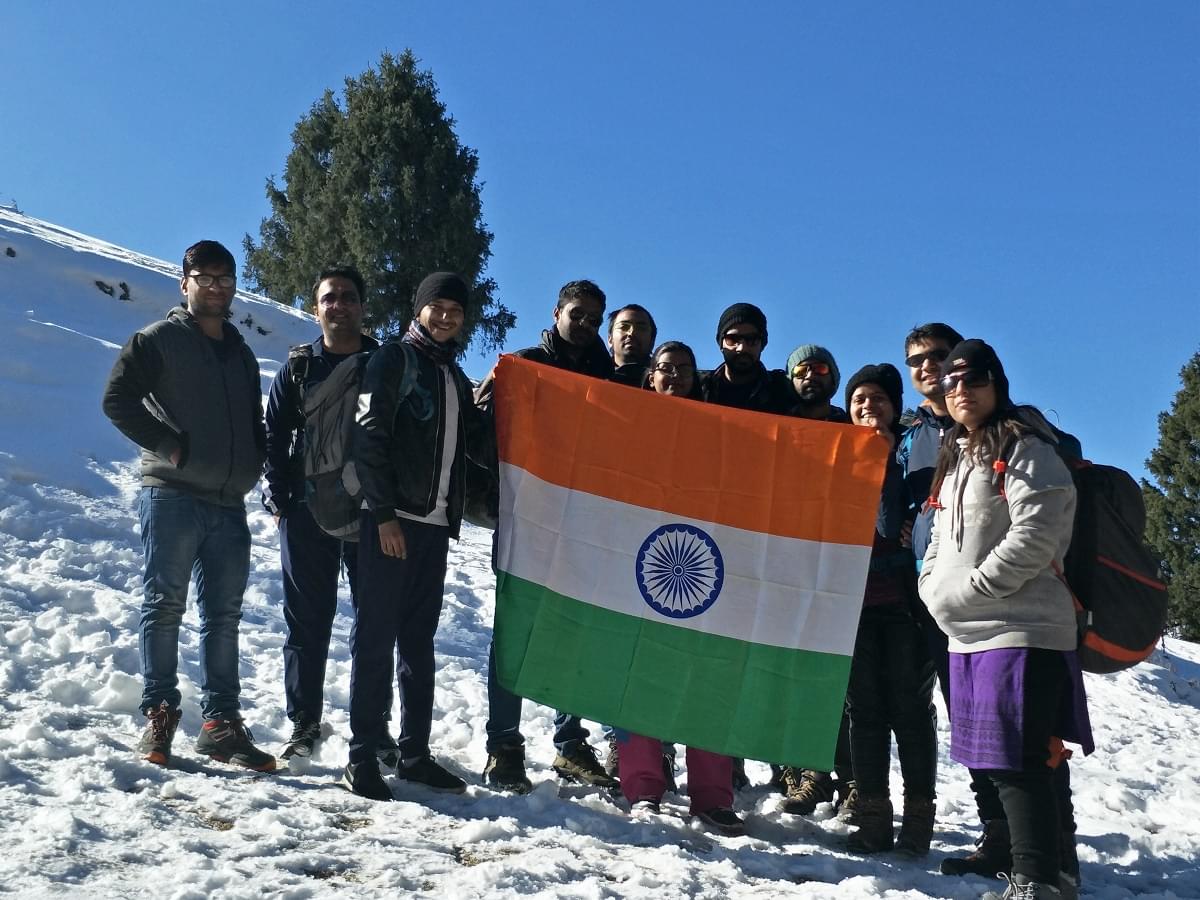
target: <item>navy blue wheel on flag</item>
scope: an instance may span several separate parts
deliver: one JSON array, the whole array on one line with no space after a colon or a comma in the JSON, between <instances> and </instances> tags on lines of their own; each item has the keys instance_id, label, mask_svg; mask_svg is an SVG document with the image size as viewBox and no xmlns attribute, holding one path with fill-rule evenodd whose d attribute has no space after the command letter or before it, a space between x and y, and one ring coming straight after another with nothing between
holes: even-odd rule
<instances>
[{"instance_id":1,"label":"navy blue wheel on flag","mask_svg":"<svg viewBox=\"0 0 1200 900\"><path fill-rule=\"evenodd\" d=\"M714 540L700 528L682 523L673 523L658 528L645 539L636 557L635 572L638 587L647 604L662 615L679 619L700 615L714 604L722 589L724 569L722 555Z\"/></svg>"}]
</instances>

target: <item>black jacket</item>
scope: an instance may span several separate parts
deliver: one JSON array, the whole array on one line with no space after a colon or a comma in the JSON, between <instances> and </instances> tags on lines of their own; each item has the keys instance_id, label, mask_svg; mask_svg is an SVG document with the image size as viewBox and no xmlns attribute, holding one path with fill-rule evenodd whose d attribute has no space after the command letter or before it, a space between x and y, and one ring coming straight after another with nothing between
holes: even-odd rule
<instances>
[{"instance_id":1,"label":"black jacket","mask_svg":"<svg viewBox=\"0 0 1200 900\"><path fill-rule=\"evenodd\" d=\"M649 371L649 367L648 363L629 363L615 367L610 378L614 382L638 388L645 386L646 382L646 377Z\"/></svg>"},{"instance_id":2,"label":"black jacket","mask_svg":"<svg viewBox=\"0 0 1200 900\"><path fill-rule=\"evenodd\" d=\"M390 341L374 352L366 365L361 386L352 453L365 501L379 524L395 519L395 509L420 517L431 513L436 505L447 428L445 382L441 367L414 345L420 369L411 393L401 401L396 400L406 358L397 341ZM466 487L465 468L467 454L484 459L487 443L487 420L473 406L470 383L457 364L449 363L449 372L459 400L459 437L450 477L447 516L452 536L457 538L464 508Z\"/></svg>"},{"instance_id":3,"label":"black jacket","mask_svg":"<svg viewBox=\"0 0 1200 900\"><path fill-rule=\"evenodd\" d=\"M768 370L760 363L756 380L748 385L734 385L725 378L723 373L724 365L712 370L698 373L700 384L700 396L706 402L755 411L786 415L790 404L791 383L782 370Z\"/></svg>"},{"instance_id":4,"label":"black jacket","mask_svg":"<svg viewBox=\"0 0 1200 900\"><path fill-rule=\"evenodd\" d=\"M265 436L258 362L236 327L223 322L224 339L218 342L206 337L190 313L181 306L170 310L165 318L135 333L124 346L112 369L103 398L103 410L116 427L142 449L141 472L144 486L176 488L218 505L242 507L245 495L259 479L265 455ZM171 464L170 457L177 449L182 454L178 465Z\"/></svg>"},{"instance_id":5,"label":"black jacket","mask_svg":"<svg viewBox=\"0 0 1200 900\"><path fill-rule=\"evenodd\" d=\"M572 359L568 352L569 345L560 337L555 329L543 330L541 343L537 346L514 351L512 355L558 368L606 380L613 377L614 365L603 342L598 338L576 359ZM494 400L494 368L480 384L475 393L475 405L490 414Z\"/></svg>"},{"instance_id":6,"label":"black jacket","mask_svg":"<svg viewBox=\"0 0 1200 900\"><path fill-rule=\"evenodd\" d=\"M262 499L265 508L274 515L286 515L295 504L303 501L305 493L303 454L304 421L303 404L305 395L323 381L346 356L330 354L319 336L309 345L310 355L299 360L290 356L274 378L268 396L265 419L266 431L266 464ZM362 351L373 351L380 345L374 338L364 335L362 339ZM303 373L303 383L297 376L298 367Z\"/></svg>"}]
</instances>

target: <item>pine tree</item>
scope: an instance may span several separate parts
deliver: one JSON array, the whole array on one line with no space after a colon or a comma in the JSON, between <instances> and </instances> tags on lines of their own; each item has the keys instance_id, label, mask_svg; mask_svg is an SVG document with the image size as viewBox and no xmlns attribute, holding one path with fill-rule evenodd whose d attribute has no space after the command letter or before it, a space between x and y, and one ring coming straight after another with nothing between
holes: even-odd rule
<instances>
[{"instance_id":1,"label":"pine tree","mask_svg":"<svg viewBox=\"0 0 1200 900\"><path fill-rule=\"evenodd\" d=\"M365 324L381 337L402 333L411 318L411 300L423 276L438 269L458 272L473 286L461 342L464 346L472 340L484 351L500 347L516 316L495 298L496 282L484 276L493 236L482 221L477 154L459 142L430 72L418 70L416 58L407 50L399 58L384 52L379 64L356 78L346 78L342 101L329 90L296 125L292 135L293 147L286 160L282 190L271 176L265 189L273 214L261 223L259 245L245 235L245 276L255 289L282 303L312 310L311 287L319 270L334 263L350 263L361 270L367 282Z\"/></svg>"},{"instance_id":2,"label":"pine tree","mask_svg":"<svg viewBox=\"0 0 1200 900\"><path fill-rule=\"evenodd\" d=\"M1185 640L1200 641L1200 355L1199 351L1181 370L1182 387L1175 398L1170 411L1159 413L1159 443L1145 463L1158 485L1142 482L1147 509L1146 541L1164 558L1164 575L1168 582L1169 602L1169 623Z\"/></svg>"}]
</instances>

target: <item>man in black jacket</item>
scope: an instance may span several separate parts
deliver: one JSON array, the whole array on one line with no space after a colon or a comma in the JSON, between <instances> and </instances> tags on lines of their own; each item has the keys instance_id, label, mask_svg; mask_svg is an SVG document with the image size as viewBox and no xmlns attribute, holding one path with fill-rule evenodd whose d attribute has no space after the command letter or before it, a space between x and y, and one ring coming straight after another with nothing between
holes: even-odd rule
<instances>
[{"instance_id":1,"label":"man in black jacket","mask_svg":"<svg viewBox=\"0 0 1200 900\"><path fill-rule=\"evenodd\" d=\"M229 319L236 284L234 258L216 241L200 241L185 251L180 289L185 301L160 320L134 334L123 348L108 380L103 401L104 412L121 432L142 448L139 512L145 560L139 642L144 687L140 707L148 722L137 749L144 759L167 766L179 718L178 641L191 575L195 570L200 621L200 660L203 724L195 749L215 759L262 771L274 770L275 758L254 746L240 716L238 630L250 559L250 539L243 498L259 479L265 451L260 378L256 358Z\"/></svg>"},{"instance_id":2,"label":"man in black jacket","mask_svg":"<svg viewBox=\"0 0 1200 900\"><path fill-rule=\"evenodd\" d=\"M571 281L561 288L554 312L554 328L544 330L540 346L515 351L514 355L557 368L602 379L611 379L614 370L613 363L598 335L604 316L606 296L596 284L588 280ZM524 739L519 730L522 699L504 688L495 677L494 646L489 646L488 684L489 718L486 725L488 758L483 774L488 785L502 790L523 793L533 789L524 768ZM554 742L558 753L552 765L559 777L601 787L614 787L618 782L603 769L587 739L589 735L579 717L560 711L556 713ZM490 415L492 409L494 369L480 385L475 394L475 404Z\"/></svg>"},{"instance_id":3,"label":"man in black jacket","mask_svg":"<svg viewBox=\"0 0 1200 900\"><path fill-rule=\"evenodd\" d=\"M312 297L321 335L311 343L294 348L271 384L266 411L266 466L263 502L279 527L287 637L283 646L286 708L294 730L280 758L309 757L321 733L325 673L333 621L336 612L338 579L343 562L353 597L356 588L357 546L326 535L316 524L305 500L304 443L304 398L344 360L360 351L377 349L379 343L362 333L364 283L361 274L350 266L335 266L322 270L313 286Z\"/></svg>"},{"instance_id":4,"label":"man in black jacket","mask_svg":"<svg viewBox=\"0 0 1200 900\"><path fill-rule=\"evenodd\" d=\"M647 309L637 304L629 304L610 313L608 317L608 345L611 351L615 368L611 380L633 387L642 387L649 365L657 334L655 322Z\"/></svg>"},{"instance_id":5,"label":"man in black jacket","mask_svg":"<svg viewBox=\"0 0 1200 900\"><path fill-rule=\"evenodd\" d=\"M756 306L745 302L733 304L722 313L715 338L723 356L723 364L711 371L700 373L701 396L704 401L726 406L756 411L780 414L786 413L791 401L792 390L785 374L779 370L767 370L759 360L768 340L766 315Z\"/></svg>"},{"instance_id":6,"label":"man in black jacket","mask_svg":"<svg viewBox=\"0 0 1200 900\"><path fill-rule=\"evenodd\" d=\"M478 459L487 441L487 420L473 407L470 383L455 361L468 298L468 285L456 273L438 272L426 277L415 292L413 320L404 336L375 350L367 364L360 391L352 455L364 500L359 532L356 617L351 636L350 755L343 782L354 793L376 800L392 800L391 792L381 776L376 757L392 696L393 652L399 667L399 686L402 708L397 777L442 791L464 792L465 782L432 759L429 746L434 696L434 638L442 605L449 538L457 538L465 504L467 452ZM403 378L408 355L400 342L410 344L418 370L414 381ZM412 386L400 397L401 384Z\"/></svg>"}]
</instances>

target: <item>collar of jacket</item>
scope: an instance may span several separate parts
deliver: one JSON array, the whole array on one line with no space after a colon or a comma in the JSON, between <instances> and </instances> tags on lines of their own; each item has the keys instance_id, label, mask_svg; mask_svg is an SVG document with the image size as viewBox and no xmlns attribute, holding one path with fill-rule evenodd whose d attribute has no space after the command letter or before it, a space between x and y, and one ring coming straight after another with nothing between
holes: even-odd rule
<instances>
[{"instance_id":1,"label":"collar of jacket","mask_svg":"<svg viewBox=\"0 0 1200 900\"><path fill-rule=\"evenodd\" d=\"M582 374L604 378L608 378L613 370L613 363L603 342L597 337L583 352L577 360L572 361L568 351L569 344L558 334L556 329L543 329L541 345L544 352L562 368Z\"/></svg>"},{"instance_id":2,"label":"collar of jacket","mask_svg":"<svg viewBox=\"0 0 1200 900\"><path fill-rule=\"evenodd\" d=\"M171 321L177 322L193 330L203 336L203 332L196 318L186 307L180 305L171 308L168 312L166 318ZM231 340L238 344L244 343L244 339L241 333L228 319L222 322L225 340Z\"/></svg>"}]
</instances>

